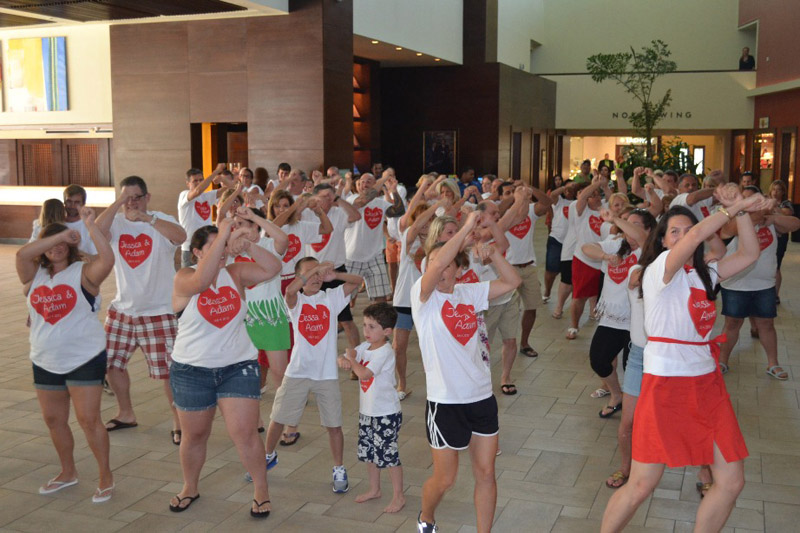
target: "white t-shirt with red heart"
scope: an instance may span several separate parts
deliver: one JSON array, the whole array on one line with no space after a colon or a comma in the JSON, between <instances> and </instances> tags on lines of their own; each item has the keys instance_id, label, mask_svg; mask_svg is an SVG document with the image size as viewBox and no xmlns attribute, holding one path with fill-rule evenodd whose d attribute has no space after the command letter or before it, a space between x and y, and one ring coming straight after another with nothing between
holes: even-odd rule
<instances>
[{"instance_id":1,"label":"white t-shirt with red heart","mask_svg":"<svg viewBox=\"0 0 800 533\"><path fill-rule=\"evenodd\" d=\"M117 283L117 293L110 305L118 312L133 316L153 316L173 313L172 304L172 291L175 272L174 255L177 244L173 243L147 222L129 221L122 212L115 216L110 229L111 235L110 243L115 255L114 271ZM149 211L147 215L155 217L177 225L175 218L163 213Z\"/></svg>"},{"instance_id":2,"label":"white t-shirt with red heart","mask_svg":"<svg viewBox=\"0 0 800 533\"><path fill-rule=\"evenodd\" d=\"M599 325L615 329L629 330L631 321L631 309L628 299L627 282L629 270L636 265L642 251L638 248L623 258L621 263L613 267L606 261L602 262L601 270L605 275L602 292L599 299L597 307L601 317L599 321ZM622 238L603 240L599 244L605 254L617 254L622 242Z\"/></svg>"},{"instance_id":3,"label":"white t-shirt with red heart","mask_svg":"<svg viewBox=\"0 0 800 533\"><path fill-rule=\"evenodd\" d=\"M320 262L328 261L333 263L337 268L345 264L345 252L344 233L348 223L348 215L344 210L337 206L332 206L327 215L333 227L333 231L329 234L320 235L321 241L306 246L306 256L315 257ZM320 222L319 218L311 209L306 209L302 211L301 220L316 223L318 228Z\"/></svg>"},{"instance_id":4,"label":"white t-shirt with red heart","mask_svg":"<svg viewBox=\"0 0 800 533\"><path fill-rule=\"evenodd\" d=\"M289 309L294 335L294 343L289 364L284 375L294 378L302 378L316 380L327 380L338 379L337 352L337 316L349 303L349 298L345 296L343 285L308 296L298 292L295 307Z\"/></svg>"},{"instance_id":5,"label":"white t-shirt with red heart","mask_svg":"<svg viewBox=\"0 0 800 533\"><path fill-rule=\"evenodd\" d=\"M294 276L295 272L295 266L298 261L306 256L306 249L307 245L321 242L323 237L319 232L319 222L310 222L301 220L292 224L286 224L280 228L287 235L288 241L288 247L282 258L282 270L281 274L284 276Z\"/></svg>"},{"instance_id":6,"label":"white t-shirt with red heart","mask_svg":"<svg viewBox=\"0 0 800 533\"><path fill-rule=\"evenodd\" d=\"M574 200L569 200L560 195L558 202L554 203L551 207L553 211L553 218L552 218L550 235L559 242L563 243L566 237L569 226L569 206L576 201Z\"/></svg>"},{"instance_id":7,"label":"white t-shirt with red heart","mask_svg":"<svg viewBox=\"0 0 800 533\"><path fill-rule=\"evenodd\" d=\"M221 269L214 284L202 292L193 296L183 311L178 321L178 331L171 356L175 362L206 368L218 368L250 360L257 360L257 352L246 330L245 321L247 306L245 300L239 293L233 280L226 268Z\"/></svg>"},{"instance_id":8,"label":"white t-shirt with red heart","mask_svg":"<svg viewBox=\"0 0 800 533\"><path fill-rule=\"evenodd\" d=\"M390 342L386 342L380 347L374 350L369 350L370 342L365 342L356 347L356 361L372 371L373 375L369 380L359 380L360 389L359 400L359 413L365 416L376 417L399 413L401 409L399 398L396 390L395 365L395 353Z\"/></svg>"},{"instance_id":9,"label":"white t-shirt with red heart","mask_svg":"<svg viewBox=\"0 0 800 533\"><path fill-rule=\"evenodd\" d=\"M757 291L769 289L776 285L777 258L776 252L777 244L777 235L773 225L756 227L756 232L760 249L760 254L756 262L734 276L721 282L723 289L741 291ZM738 248L738 237L735 237L727 246L726 256L733 254Z\"/></svg>"},{"instance_id":10,"label":"white t-shirt with red heart","mask_svg":"<svg viewBox=\"0 0 800 533\"><path fill-rule=\"evenodd\" d=\"M360 209L361 219L348 225L344 234L347 261L368 262L383 253L384 245L383 223L386 210L393 205L381 197L377 197ZM353 194L346 200L352 203L359 195Z\"/></svg>"},{"instance_id":11,"label":"white t-shirt with red heart","mask_svg":"<svg viewBox=\"0 0 800 533\"><path fill-rule=\"evenodd\" d=\"M81 284L84 261L77 261L51 277L47 269L39 268L32 282L28 293L27 304L31 321L30 334L30 358L33 363L50 372L58 374L66 374L86 363L105 349L106 341L102 325L82 291Z\"/></svg>"},{"instance_id":12,"label":"white t-shirt with red heart","mask_svg":"<svg viewBox=\"0 0 800 533\"><path fill-rule=\"evenodd\" d=\"M531 203L528 208L528 212L525 218L520 222L510 228L505 235L509 242L509 247L506 254L506 259L513 265L520 265L530 263L536 264L536 258L533 241L534 237L535 223L538 217L535 212L535 204Z\"/></svg>"},{"instance_id":13,"label":"white t-shirt with red heart","mask_svg":"<svg viewBox=\"0 0 800 533\"><path fill-rule=\"evenodd\" d=\"M688 273L683 267L675 273L667 285L663 281L666 260L670 252L666 250L646 268L643 279L644 315L646 334L650 337L659 337L692 342L703 342L708 340L717 316L716 301L708 301L706 291L696 271L692 268ZM660 376L697 376L707 374L716 370L716 365L708 345L697 346L658 342L647 342L644 353L644 373ZM708 263L712 286L717 283L716 262Z\"/></svg>"},{"instance_id":14,"label":"white t-shirt with red heart","mask_svg":"<svg viewBox=\"0 0 800 533\"><path fill-rule=\"evenodd\" d=\"M410 249L410 251L406 243L406 239L409 229L406 229L402 234L399 240L401 247L398 276L395 285L393 300L394 307L411 307L410 292L412 286L421 277L421 266L416 263L416 254L421 245L418 238L414 240Z\"/></svg>"},{"instance_id":15,"label":"white t-shirt with red heart","mask_svg":"<svg viewBox=\"0 0 800 533\"><path fill-rule=\"evenodd\" d=\"M217 191L209 191L202 193L192 200L188 200L189 191L185 190L180 193L178 201L178 213L180 225L183 227L187 235L187 239L181 246L182 251L190 251L190 244L192 236L197 229L204 226L212 224L212 208L215 204L217 196Z\"/></svg>"},{"instance_id":16,"label":"white t-shirt with red heart","mask_svg":"<svg viewBox=\"0 0 800 533\"><path fill-rule=\"evenodd\" d=\"M489 282L456 284L451 295L434 290L425 303L421 302L420 297L422 277L411 288L411 305L414 322L417 331L427 384L427 399L432 402L451 404L473 403L490 397L492 393L490 362L481 355L477 315L488 308Z\"/></svg>"},{"instance_id":17,"label":"white t-shirt with red heart","mask_svg":"<svg viewBox=\"0 0 800 533\"><path fill-rule=\"evenodd\" d=\"M682 206L687 208L692 211L696 218L700 221L712 214L713 208L714 198L712 197L699 201L693 205L689 206L687 201L689 193L681 193L674 198L670 204L670 207L675 206Z\"/></svg>"},{"instance_id":18,"label":"white t-shirt with red heart","mask_svg":"<svg viewBox=\"0 0 800 533\"><path fill-rule=\"evenodd\" d=\"M570 207L570 224L574 226L575 232L575 240L574 257L578 259L585 264L593 268L600 269L601 262L590 259L583 253L582 248L584 244L600 242L606 235L602 230L603 220L600 216L599 211L591 210L587 204L582 213L578 216L576 204Z\"/></svg>"}]
</instances>

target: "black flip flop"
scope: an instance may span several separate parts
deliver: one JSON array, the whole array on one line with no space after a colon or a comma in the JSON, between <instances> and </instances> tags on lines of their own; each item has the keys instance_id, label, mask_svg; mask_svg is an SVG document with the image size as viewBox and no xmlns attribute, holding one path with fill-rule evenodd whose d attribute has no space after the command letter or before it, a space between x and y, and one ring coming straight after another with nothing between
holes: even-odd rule
<instances>
[{"instance_id":1,"label":"black flip flop","mask_svg":"<svg viewBox=\"0 0 800 533\"><path fill-rule=\"evenodd\" d=\"M518 392L515 385L513 384L505 384L501 385L501 392L505 395L514 395Z\"/></svg>"},{"instance_id":2,"label":"black flip flop","mask_svg":"<svg viewBox=\"0 0 800 533\"><path fill-rule=\"evenodd\" d=\"M173 444L178 446L181 444L182 436L182 431L180 430L173 430L169 433L171 433L171 439ZM176 440L176 436L178 437L177 442Z\"/></svg>"},{"instance_id":3,"label":"black flip flop","mask_svg":"<svg viewBox=\"0 0 800 533\"><path fill-rule=\"evenodd\" d=\"M301 436L301 432L294 432L290 433L281 435L281 439L279 442L281 446L289 446L293 445L298 441ZM284 440L287 436L290 440Z\"/></svg>"},{"instance_id":4,"label":"black flip flop","mask_svg":"<svg viewBox=\"0 0 800 533\"><path fill-rule=\"evenodd\" d=\"M178 499L178 505L174 505L170 503L169 507L170 511L178 513L186 510L200 497L199 492L196 496L192 497L187 496L182 498L178 495L174 496ZM181 503L186 500L189 500L189 503L185 506L181 506Z\"/></svg>"},{"instance_id":5,"label":"black flip flop","mask_svg":"<svg viewBox=\"0 0 800 533\"><path fill-rule=\"evenodd\" d=\"M137 427L139 423L135 422L127 423L128 422L123 422L117 419L112 419L107 422L107 424L112 424L112 427L106 427L107 431L114 431L124 429Z\"/></svg>"},{"instance_id":6,"label":"black flip flop","mask_svg":"<svg viewBox=\"0 0 800 533\"><path fill-rule=\"evenodd\" d=\"M255 511L251 508L250 511L250 515L255 518L267 518L270 514L271 510L263 511L259 512ZM269 499L259 503L257 500L253 499L253 504L254 502L259 509L263 505L267 503L271 503Z\"/></svg>"},{"instance_id":7,"label":"black flip flop","mask_svg":"<svg viewBox=\"0 0 800 533\"><path fill-rule=\"evenodd\" d=\"M600 418L609 418L614 415L617 411L621 410L622 406L622 402L621 402L615 406L608 405L603 409L611 409L611 412L604 414L602 409L599 413Z\"/></svg>"}]
</instances>

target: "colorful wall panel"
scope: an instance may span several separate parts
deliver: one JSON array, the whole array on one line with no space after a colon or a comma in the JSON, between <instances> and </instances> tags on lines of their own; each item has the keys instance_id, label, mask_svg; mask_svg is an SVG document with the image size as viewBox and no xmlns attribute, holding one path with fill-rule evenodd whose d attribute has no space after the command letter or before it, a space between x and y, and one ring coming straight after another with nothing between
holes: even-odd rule
<instances>
[{"instance_id":1,"label":"colorful wall panel","mask_svg":"<svg viewBox=\"0 0 800 533\"><path fill-rule=\"evenodd\" d=\"M10 112L59 111L68 110L68 101L66 55L66 37L9 39L7 52L8 72L7 107Z\"/></svg>"}]
</instances>

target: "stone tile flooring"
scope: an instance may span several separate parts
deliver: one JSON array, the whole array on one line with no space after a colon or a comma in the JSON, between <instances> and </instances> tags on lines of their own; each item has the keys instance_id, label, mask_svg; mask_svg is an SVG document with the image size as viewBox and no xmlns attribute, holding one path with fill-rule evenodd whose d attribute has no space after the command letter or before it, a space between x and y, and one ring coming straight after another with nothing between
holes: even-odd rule
<instances>
[{"instance_id":1,"label":"stone tile flooring","mask_svg":"<svg viewBox=\"0 0 800 533\"><path fill-rule=\"evenodd\" d=\"M269 473L273 512L266 522L253 522L248 513L252 493L221 420L214 425L200 487L203 498L184 514L169 513L167 500L182 486L177 447L169 441L170 420L160 384L148 379L142 354L135 354L131 368L133 399L140 427L110 434L117 489L111 501L98 506L89 502L97 480L96 466L78 424L72 420L81 484L50 496L39 496L37 487L58 472L58 462L41 416L32 383L24 301L14 267L15 245L0 245L0 343L0 527L4 531L203 531L208 530L345 531L414 531L423 483L432 467L424 430L425 381L415 336L409 354L409 383L414 392L403 404L405 424L400 435L400 454L404 467L407 507L395 515L381 513L392 491L386 474L382 500L356 505L353 497L365 488L365 467L356 460L358 386L342 373L346 465L352 490L343 496L331 493L331 462L326 433L319 427L317 407L311 400L301 423L302 438L294 447L280 448L280 464ZM520 394L510 397L499 395L502 455L497 459L498 495L495 531L596 532L611 491L602 483L618 465L616 442L617 419L602 420L596 416L604 401L589 397L599 384L588 364L588 347L595 324L585 323L577 341L564 340L565 319L553 320L551 303L539 313L532 342L541 355L536 361L519 356L513 371ZM725 378L751 454L746 463L746 486L724 531L797 531L800 520L800 299L800 253L793 243L784 263L784 285L777 323L780 359L792 378L781 383L765 375L765 357L745 331L733 355L730 373ZM655 494L639 510L627 531L691 531L699 499L695 490L696 468L668 470ZM475 531L469 456L463 453L458 482L439 507L437 519L442 532ZM116 414L114 397L103 395L104 421ZM103 286L103 302L110 302L114 294L113 274ZM268 420L274 391L270 389L263 399L262 415ZM543 260L545 229L540 223L536 247ZM499 379L499 348L494 348L495 380Z\"/></svg>"}]
</instances>

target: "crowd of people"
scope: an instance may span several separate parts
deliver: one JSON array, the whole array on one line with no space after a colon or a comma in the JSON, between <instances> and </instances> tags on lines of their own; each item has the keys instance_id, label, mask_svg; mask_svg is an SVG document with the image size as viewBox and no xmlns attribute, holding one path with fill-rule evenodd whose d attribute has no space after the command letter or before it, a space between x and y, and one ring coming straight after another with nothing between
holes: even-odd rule
<instances>
[{"instance_id":1,"label":"crowd of people","mask_svg":"<svg viewBox=\"0 0 800 533\"><path fill-rule=\"evenodd\" d=\"M185 512L200 496L199 480L217 407L253 487L252 517L264 518L272 511L267 472L278 465L277 445L290 446L302 437L298 427L310 395L315 396L321 423L329 435L333 493L348 492L339 370L344 368L359 385L358 459L367 463L369 486L356 502L381 498L380 472L387 468L394 492L385 512L398 512L405 504L398 438L403 422L401 404L412 392L407 383L407 352L412 330L416 330L426 379L425 424L434 470L424 485L417 527L422 533L436 532L435 510L456 479L460 450L470 449L478 532L491 530L497 500L495 469L500 425L491 374L492 346L500 346L499 394L518 394L512 373L516 356L539 357L530 333L559 276L552 318L561 319L570 304L566 339L577 339L588 302L589 319L598 321L587 356L600 385L592 397L608 397L600 418L621 414L618 437L622 465L605 482L614 492L603 518L602 531L620 531L658 483L665 467L700 466L698 529L721 530L744 484L743 463L747 450L722 379L745 318L767 354L766 374L780 381L790 377L779 363L775 328L781 263L789 233L800 229L783 183L776 180L764 196L751 179L731 184L720 170L709 173L700 183L694 174L635 168L630 183L607 156L596 169L586 160L573 180L554 177L546 190L466 169L459 178L429 174L407 189L390 167L357 176L334 167L308 175L284 162L262 189L248 167L231 172L221 163L209 176L190 168L177 204L178 219L147 207L151 199L145 179L132 175L120 181L118 198L98 216L86 204L86 190L73 184L64 190L64 201L45 201L29 242L18 250L16 264L28 303L34 382L44 418L61 463L61 472L38 489L48 495L78 483L69 420L70 401L100 469L94 503L106 502L114 493L108 433L138 426L127 367L134 350L142 348L150 377L161 381L172 416L171 441L179 447L184 487L167 503L172 512ZM117 289L102 327L98 319L101 285L113 268ZM533 236L541 217L549 231L542 288ZM99 414L104 382L116 399L117 413L104 425ZM261 417L259 403L269 377L275 393L268 425ZM720 290L725 334L711 340ZM358 328L351 311L361 291L369 301ZM337 348L340 332L347 347L342 355Z\"/></svg>"}]
</instances>

